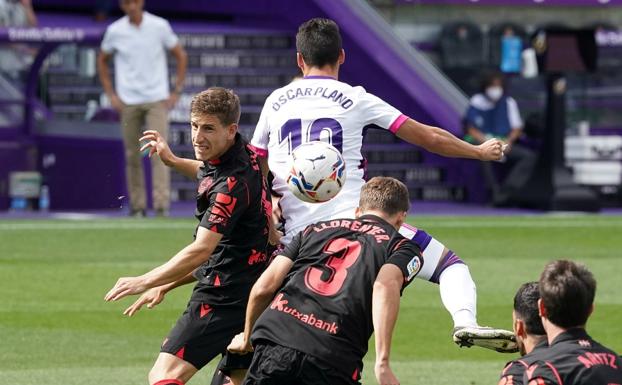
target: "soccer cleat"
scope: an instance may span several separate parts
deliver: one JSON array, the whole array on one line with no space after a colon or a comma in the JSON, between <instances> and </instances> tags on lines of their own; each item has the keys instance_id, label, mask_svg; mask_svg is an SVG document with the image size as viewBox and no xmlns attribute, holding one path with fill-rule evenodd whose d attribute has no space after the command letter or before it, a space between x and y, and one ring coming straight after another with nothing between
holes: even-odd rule
<instances>
[{"instance_id":1,"label":"soccer cleat","mask_svg":"<svg viewBox=\"0 0 622 385\"><path fill-rule=\"evenodd\" d=\"M516 342L516 338L513 332L506 330L487 327L474 326L472 327L455 327L453 333L453 341L461 347L465 347L478 346L504 353L513 353L518 352L518 346Z\"/></svg>"}]
</instances>

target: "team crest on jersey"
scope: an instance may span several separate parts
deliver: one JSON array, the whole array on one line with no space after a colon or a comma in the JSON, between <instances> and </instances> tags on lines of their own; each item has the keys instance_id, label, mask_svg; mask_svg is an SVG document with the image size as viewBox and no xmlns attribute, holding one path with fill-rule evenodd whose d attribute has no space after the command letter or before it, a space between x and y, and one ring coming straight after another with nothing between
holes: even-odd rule
<instances>
[{"instance_id":1,"label":"team crest on jersey","mask_svg":"<svg viewBox=\"0 0 622 385\"><path fill-rule=\"evenodd\" d=\"M420 256L414 256L408 264L407 267L408 274L407 281L410 281L417 275L421 268L421 261L419 257Z\"/></svg>"},{"instance_id":2,"label":"team crest on jersey","mask_svg":"<svg viewBox=\"0 0 622 385\"><path fill-rule=\"evenodd\" d=\"M591 343L587 340L578 340L578 344L583 347L591 347Z\"/></svg>"}]
</instances>

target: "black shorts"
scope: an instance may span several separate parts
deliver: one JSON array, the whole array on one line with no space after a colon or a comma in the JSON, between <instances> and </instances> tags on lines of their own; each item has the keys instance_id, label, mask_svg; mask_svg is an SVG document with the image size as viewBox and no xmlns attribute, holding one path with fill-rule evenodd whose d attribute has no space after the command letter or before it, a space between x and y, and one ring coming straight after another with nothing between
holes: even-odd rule
<instances>
[{"instance_id":1,"label":"black shorts","mask_svg":"<svg viewBox=\"0 0 622 385\"><path fill-rule=\"evenodd\" d=\"M335 368L312 356L294 349L271 343L267 341L258 341L256 344L253 359L243 385L289 385L293 384L302 385L360 385L357 377L356 381Z\"/></svg>"},{"instance_id":2,"label":"black shorts","mask_svg":"<svg viewBox=\"0 0 622 385\"><path fill-rule=\"evenodd\" d=\"M199 370L217 356L226 352L226 348L236 334L242 332L244 328L245 310L240 308L213 308L209 305L200 302L190 301L185 311L172 329L162 345L161 352L173 354L191 364ZM235 369L249 366L251 358L243 356L230 357L225 368Z\"/></svg>"}]
</instances>

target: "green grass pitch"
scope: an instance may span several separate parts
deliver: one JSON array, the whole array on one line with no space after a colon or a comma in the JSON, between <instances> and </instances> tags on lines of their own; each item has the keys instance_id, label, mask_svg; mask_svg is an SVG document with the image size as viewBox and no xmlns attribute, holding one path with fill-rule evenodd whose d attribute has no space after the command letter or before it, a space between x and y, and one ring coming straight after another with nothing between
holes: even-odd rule
<instances>
[{"instance_id":1,"label":"green grass pitch","mask_svg":"<svg viewBox=\"0 0 622 385\"><path fill-rule=\"evenodd\" d=\"M122 316L122 311L131 303L129 299L116 303L105 303L102 298L119 276L136 275L161 263L190 241L194 225L192 220L147 220L111 219L90 221L0 221L0 383L16 385L120 384L147 384L146 375L156 356L161 342L185 306L191 287L180 288L153 310L142 309L133 319ZM482 325L511 328L511 304L514 292L522 282L536 280L546 261L563 257L585 262L597 278L598 286L595 311L588 324L588 331L599 341L618 351L622 351L622 301L620 279L622 275L622 217L582 216L487 217L431 217L411 218L411 223L425 229L452 249L468 263L478 288L478 318ZM476 348L460 349L451 342L450 335L453 326L441 303L437 286L419 280L405 291L393 343L392 363L402 384L493 384L505 362L513 357ZM373 384L373 347L369 347L363 384ZM209 384L213 364L192 380L190 384Z\"/></svg>"}]
</instances>

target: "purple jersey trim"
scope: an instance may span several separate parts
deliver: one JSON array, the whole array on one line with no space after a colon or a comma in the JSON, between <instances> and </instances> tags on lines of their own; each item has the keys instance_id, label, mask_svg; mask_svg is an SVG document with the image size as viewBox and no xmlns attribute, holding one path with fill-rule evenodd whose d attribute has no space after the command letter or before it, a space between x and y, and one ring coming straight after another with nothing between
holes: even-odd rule
<instances>
[{"instance_id":1,"label":"purple jersey trim","mask_svg":"<svg viewBox=\"0 0 622 385\"><path fill-rule=\"evenodd\" d=\"M432 239L432 237L424 231L408 224L403 224L404 227L416 233L411 240L418 245L422 253L426 249Z\"/></svg>"},{"instance_id":2,"label":"purple jersey trim","mask_svg":"<svg viewBox=\"0 0 622 385\"><path fill-rule=\"evenodd\" d=\"M443 258L438 265L429 281L434 283L439 284L439 279L442 272L450 266L456 264L465 264L453 251L449 250Z\"/></svg>"},{"instance_id":3,"label":"purple jersey trim","mask_svg":"<svg viewBox=\"0 0 622 385\"><path fill-rule=\"evenodd\" d=\"M305 76L301 79L327 79L336 80L335 78L330 76L313 75L311 76Z\"/></svg>"}]
</instances>

